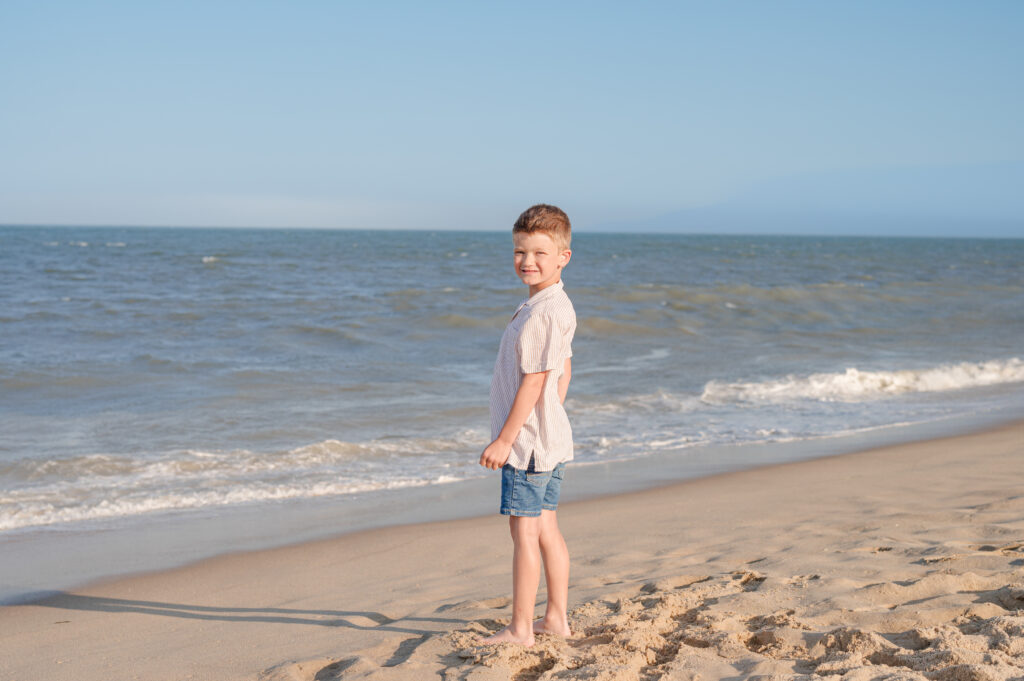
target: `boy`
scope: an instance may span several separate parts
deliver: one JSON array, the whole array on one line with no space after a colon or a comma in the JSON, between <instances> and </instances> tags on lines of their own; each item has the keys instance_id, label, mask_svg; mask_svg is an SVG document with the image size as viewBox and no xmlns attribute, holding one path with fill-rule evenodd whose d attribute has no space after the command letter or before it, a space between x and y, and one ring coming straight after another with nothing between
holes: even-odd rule
<instances>
[{"instance_id":1,"label":"boy","mask_svg":"<svg viewBox=\"0 0 1024 681\"><path fill-rule=\"evenodd\" d=\"M529 298L519 306L502 336L490 390L492 441L480 456L480 464L492 470L502 469L501 514L508 515L513 544L513 617L510 625L482 642L486 643L510 642L533 646L535 632L571 636L567 618L569 554L557 524L556 511L565 463L573 458L572 432L563 405L571 375L571 344L576 326L575 311L561 284L561 272L570 259L571 226L567 214L552 205L540 204L527 209L513 227L514 263L517 275L529 288ZM543 619L533 622L542 559L546 578L547 606Z\"/></svg>"}]
</instances>

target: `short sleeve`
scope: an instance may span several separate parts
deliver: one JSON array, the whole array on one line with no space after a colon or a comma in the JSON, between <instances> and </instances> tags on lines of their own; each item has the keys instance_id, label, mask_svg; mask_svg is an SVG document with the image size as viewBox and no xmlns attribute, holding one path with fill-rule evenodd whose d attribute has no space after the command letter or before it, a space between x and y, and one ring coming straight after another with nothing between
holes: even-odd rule
<instances>
[{"instance_id":1,"label":"short sleeve","mask_svg":"<svg viewBox=\"0 0 1024 681\"><path fill-rule=\"evenodd\" d=\"M540 315L531 315L523 324L517 343L516 350L520 370L525 374L537 373L558 368L566 357L565 352L563 334L552 316L542 314Z\"/></svg>"}]
</instances>

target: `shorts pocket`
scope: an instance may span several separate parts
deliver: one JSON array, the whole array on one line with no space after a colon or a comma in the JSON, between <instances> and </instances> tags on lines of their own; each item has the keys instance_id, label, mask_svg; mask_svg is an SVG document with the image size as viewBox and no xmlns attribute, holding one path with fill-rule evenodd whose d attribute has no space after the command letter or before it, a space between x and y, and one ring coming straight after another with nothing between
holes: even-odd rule
<instances>
[{"instance_id":1,"label":"shorts pocket","mask_svg":"<svg viewBox=\"0 0 1024 681\"><path fill-rule=\"evenodd\" d=\"M544 472L527 472L525 477L529 484L539 487L546 486L552 477L552 471L546 471Z\"/></svg>"}]
</instances>

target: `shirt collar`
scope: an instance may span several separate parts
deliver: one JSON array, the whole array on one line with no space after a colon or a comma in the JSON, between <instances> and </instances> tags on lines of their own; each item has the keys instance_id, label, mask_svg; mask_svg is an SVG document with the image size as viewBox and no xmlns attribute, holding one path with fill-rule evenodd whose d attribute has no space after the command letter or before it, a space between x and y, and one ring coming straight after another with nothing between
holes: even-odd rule
<instances>
[{"instance_id":1,"label":"shirt collar","mask_svg":"<svg viewBox=\"0 0 1024 681\"><path fill-rule=\"evenodd\" d=\"M563 282L560 280L540 291L523 302L523 305L529 306L533 306L555 295L559 292L563 290Z\"/></svg>"}]
</instances>

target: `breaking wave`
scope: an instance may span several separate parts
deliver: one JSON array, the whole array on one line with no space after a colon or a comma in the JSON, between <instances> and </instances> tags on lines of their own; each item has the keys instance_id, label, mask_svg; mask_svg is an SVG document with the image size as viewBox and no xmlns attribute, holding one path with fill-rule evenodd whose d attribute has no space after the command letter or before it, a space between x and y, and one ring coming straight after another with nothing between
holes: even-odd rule
<instances>
[{"instance_id":1,"label":"breaking wave","mask_svg":"<svg viewBox=\"0 0 1024 681\"><path fill-rule=\"evenodd\" d=\"M952 364L917 370L866 371L851 367L840 373L818 373L805 376L790 375L782 378L759 382L737 382L731 383L712 381L705 385L701 400L708 404L747 403L773 403L797 400L808 400L844 402L860 402L881 399L900 394L950 391L1024 381L1024 363L1018 357L1005 360L992 360L983 362Z\"/></svg>"},{"instance_id":2,"label":"breaking wave","mask_svg":"<svg viewBox=\"0 0 1024 681\"><path fill-rule=\"evenodd\" d=\"M460 480L475 472L472 466L474 459L465 454L480 448L483 434L467 431L447 438L387 438L361 443L327 440L285 451L257 452L242 450L208 452L189 450L148 457L100 454L42 460L24 459L0 465L0 531L81 521L121 518L150 513L227 506L280 500L316 498L449 483Z\"/></svg>"}]
</instances>

